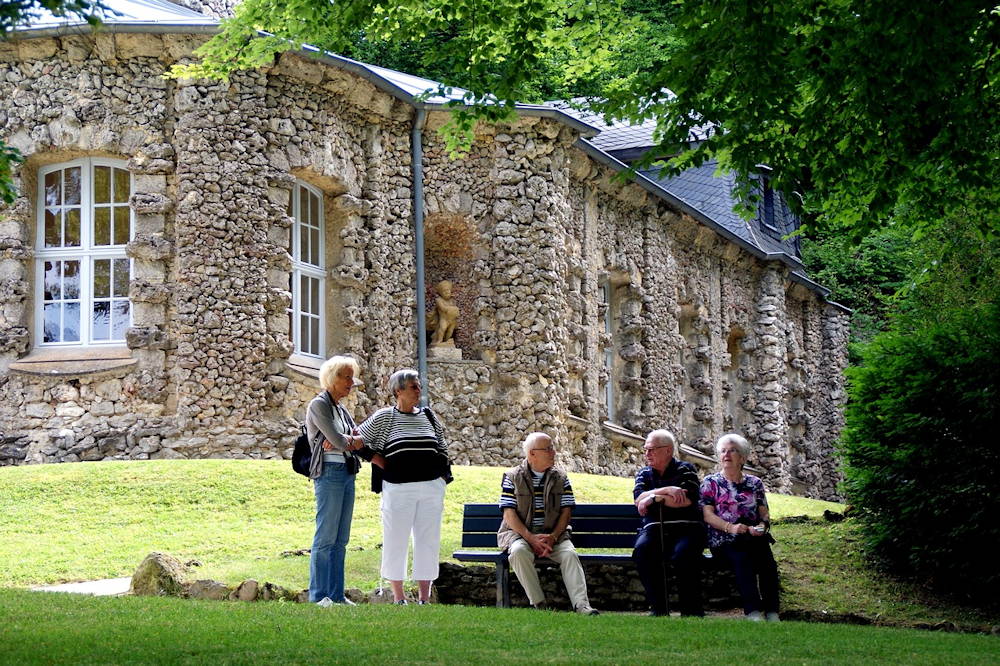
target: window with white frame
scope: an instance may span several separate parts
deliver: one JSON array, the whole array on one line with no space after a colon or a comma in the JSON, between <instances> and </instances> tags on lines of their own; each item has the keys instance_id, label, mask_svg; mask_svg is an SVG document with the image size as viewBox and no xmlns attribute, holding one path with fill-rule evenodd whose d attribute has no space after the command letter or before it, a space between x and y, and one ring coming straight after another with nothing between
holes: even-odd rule
<instances>
[{"instance_id":1,"label":"window with white frame","mask_svg":"<svg viewBox=\"0 0 1000 666\"><path fill-rule=\"evenodd\" d=\"M39 169L38 175L38 216L36 248L35 326L37 346L79 346L123 343L132 314L128 295L132 263L126 255L126 246L133 234L133 215L128 203L132 190L132 177L121 160L85 158Z\"/></svg>"},{"instance_id":2,"label":"window with white frame","mask_svg":"<svg viewBox=\"0 0 1000 666\"><path fill-rule=\"evenodd\" d=\"M295 185L289 204L289 214L293 221L290 236L289 254L292 258L292 271L290 277L291 307L289 311L291 337L295 353L320 358L324 357L325 342L324 319L324 297L326 272L324 258L324 217L322 192L298 180Z\"/></svg>"}]
</instances>

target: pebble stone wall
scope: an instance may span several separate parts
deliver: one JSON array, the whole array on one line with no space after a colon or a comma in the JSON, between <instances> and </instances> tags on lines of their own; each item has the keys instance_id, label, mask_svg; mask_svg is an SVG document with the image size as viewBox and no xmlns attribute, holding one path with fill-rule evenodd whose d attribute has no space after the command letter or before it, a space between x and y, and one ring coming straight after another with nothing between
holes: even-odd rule
<instances>
[{"instance_id":1,"label":"pebble stone wall","mask_svg":"<svg viewBox=\"0 0 1000 666\"><path fill-rule=\"evenodd\" d=\"M328 64L287 53L269 70L243 73L224 83L162 79L171 63L185 61L202 37L102 33L0 43L0 135L27 157L15 175L22 195L0 214L0 465L85 460L202 457L286 458L305 402L316 393L315 372L289 354L289 195L297 179L321 190L325 201L327 280L327 352L357 355L367 384L350 403L358 419L387 402L383 380L396 368L416 365L411 153L412 107L377 90L371 83ZM518 457L524 433L542 428L555 435L561 463L572 470L626 475L638 467L643 433L668 426L696 459L724 431L743 431L755 446L753 460L771 489L834 498L838 472L830 453L841 426L847 315L791 280L784 264L761 262L635 186L624 186L574 145L579 134L553 118L523 117L511 124L481 128L467 157L452 159L437 133L445 114L433 111L423 132L428 289L440 279L451 279L462 311L456 338L463 360L430 360L428 389L459 464L511 465ZM122 354L34 373L30 361L43 359L32 329L37 168L84 156L124 159L133 177L134 238L129 244L133 322Z\"/></svg>"}]
</instances>

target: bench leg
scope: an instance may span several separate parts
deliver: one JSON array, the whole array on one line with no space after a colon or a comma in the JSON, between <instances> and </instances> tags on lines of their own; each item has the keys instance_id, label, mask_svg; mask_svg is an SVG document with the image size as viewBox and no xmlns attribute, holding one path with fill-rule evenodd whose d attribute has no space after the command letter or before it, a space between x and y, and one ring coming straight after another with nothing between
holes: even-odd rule
<instances>
[{"instance_id":1,"label":"bench leg","mask_svg":"<svg viewBox=\"0 0 1000 666\"><path fill-rule=\"evenodd\" d=\"M510 571L509 562L506 557L501 557L496 566L497 588L496 592L497 602L497 607L502 608L511 608L510 587Z\"/></svg>"}]
</instances>

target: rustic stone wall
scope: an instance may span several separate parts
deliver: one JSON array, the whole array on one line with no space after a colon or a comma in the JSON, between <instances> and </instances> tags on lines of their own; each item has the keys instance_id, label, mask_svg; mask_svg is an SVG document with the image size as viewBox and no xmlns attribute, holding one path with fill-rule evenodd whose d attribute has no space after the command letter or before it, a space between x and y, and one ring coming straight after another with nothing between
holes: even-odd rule
<instances>
[{"instance_id":1,"label":"rustic stone wall","mask_svg":"<svg viewBox=\"0 0 1000 666\"><path fill-rule=\"evenodd\" d=\"M0 133L28 158L15 174L23 196L0 214L0 464L153 457L286 457L305 403L317 392L314 362L291 355L289 336L289 196L297 180L321 190L325 207L327 351L357 355L366 384L350 405L358 419L388 401L383 381L394 369L416 365L410 128L414 110L351 73L289 53L267 70L237 74L227 83L163 80L167 66L187 58L201 37L99 34L0 43ZM686 454L706 466L713 441L726 430L744 432L755 446L753 460L772 489L833 498L838 473L830 452L841 428L847 317L792 280L784 264L762 262L637 187L622 185L574 145L579 135L555 119L530 117L480 130L467 156L453 160L436 131L447 116L433 112L423 133L428 306L437 280L452 279L461 313L456 339L464 360L429 362L428 392L446 428L456 463L506 465L516 462L524 433L541 429L556 436L560 463L571 470L629 475L640 465L643 434L666 426L678 435ZM84 155L124 159L134 179L135 235L126 252L132 260L133 325L119 354L47 366L32 339L36 169Z\"/></svg>"},{"instance_id":2,"label":"rustic stone wall","mask_svg":"<svg viewBox=\"0 0 1000 666\"><path fill-rule=\"evenodd\" d=\"M649 609L634 565L627 561L621 564L605 564L583 563L591 606L603 611L624 611L641 612ZM482 606L496 606L496 566L466 565L441 562L439 576L434 585L440 603ZM741 605L733 574L726 566L714 558L708 557L703 559L702 584L702 596L706 610L732 609ZM572 610L558 566L542 563L539 568L539 579L548 604L556 610ZM516 576L511 573L511 603L513 607L529 607L529 602ZM671 581L670 606L676 609L679 603ZM672 575L668 567L668 577Z\"/></svg>"}]
</instances>

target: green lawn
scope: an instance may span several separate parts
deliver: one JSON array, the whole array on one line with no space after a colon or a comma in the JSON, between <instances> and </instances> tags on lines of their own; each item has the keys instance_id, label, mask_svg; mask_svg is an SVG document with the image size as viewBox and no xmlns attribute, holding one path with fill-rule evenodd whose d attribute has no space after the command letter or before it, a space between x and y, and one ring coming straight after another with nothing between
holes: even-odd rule
<instances>
[{"instance_id":1,"label":"green lawn","mask_svg":"<svg viewBox=\"0 0 1000 666\"><path fill-rule=\"evenodd\" d=\"M596 618L564 613L447 606L366 606L326 609L298 604L201 602L171 598L97 598L0 589L0 664L66 663L382 663L493 663L614 664L671 663L710 664L996 664L1000 650L997 637L886 628L804 623L756 624L720 619L647 618L628 614L606 614Z\"/></svg>"},{"instance_id":2,"label":"green lawn","mask_svg":"<svg viewBox=\"0 0 1000 666\"><path fill-rule=\"evenodd\" d=\"M128 576L150 551L168 552L182 561L198 560L191 577L212 578L233 585L249 577L297 590L308 584L308 557L280 554L310 547L314 504L310 482L291 471L288 461L191 460L68 464L0 468L0 588ZM841 505L771 494L776 554L782 574L783 608L790 612L862 616L874 622L896 624L953 622L962 626L1000 625L1000 614L968 609L931 596L916 585L889 580L868 568L857 545L856 528L850 521L832 524L819 519L825 509L842 510ZM369 492L367 465L358 480L358 498L347 562L348 586L371 590L377 582L381 534L377 496ZM497 499L501 469L477 467L455 467L456 481L448 487L441 553L444 560L459 546L462 505L468 502L491 502ZM579 502L625 502L631 497L631 479L572 474ZM803 515L816 519L808 522L782 522L782 518Z\"/></svg>"},{"instance_id":3,"label":"green lawn","mask_svg":"<svg viewBox=\"0 0 1000 666\"><path fill-rule=\"evenodd\" d=\"M236 583L248 577L301 590L308 585L308 567L305 557L281 557L281 553L310 547L313 533L314 504L311 483L291 470L288 461L184 460L86 463L0 468L0 560L9 564L0 569L0 586L18 586L128 576L149 551L168 552L182 561L199 560L198 576ZM370 492L368 464L357 479L357 494L347 572L348 585L369 589L377 582L381 535L378 496ZM441 550L443 560L459 547L463 503L497 501L501 470L495 468L455 467L455 481L448 487ZM628 502L631 497L632 479L576 474L572 475L578 502ZM775 495L772 499L774 516L807 514L817 516L840 505Z\"/></svg>"}]
</instances>

